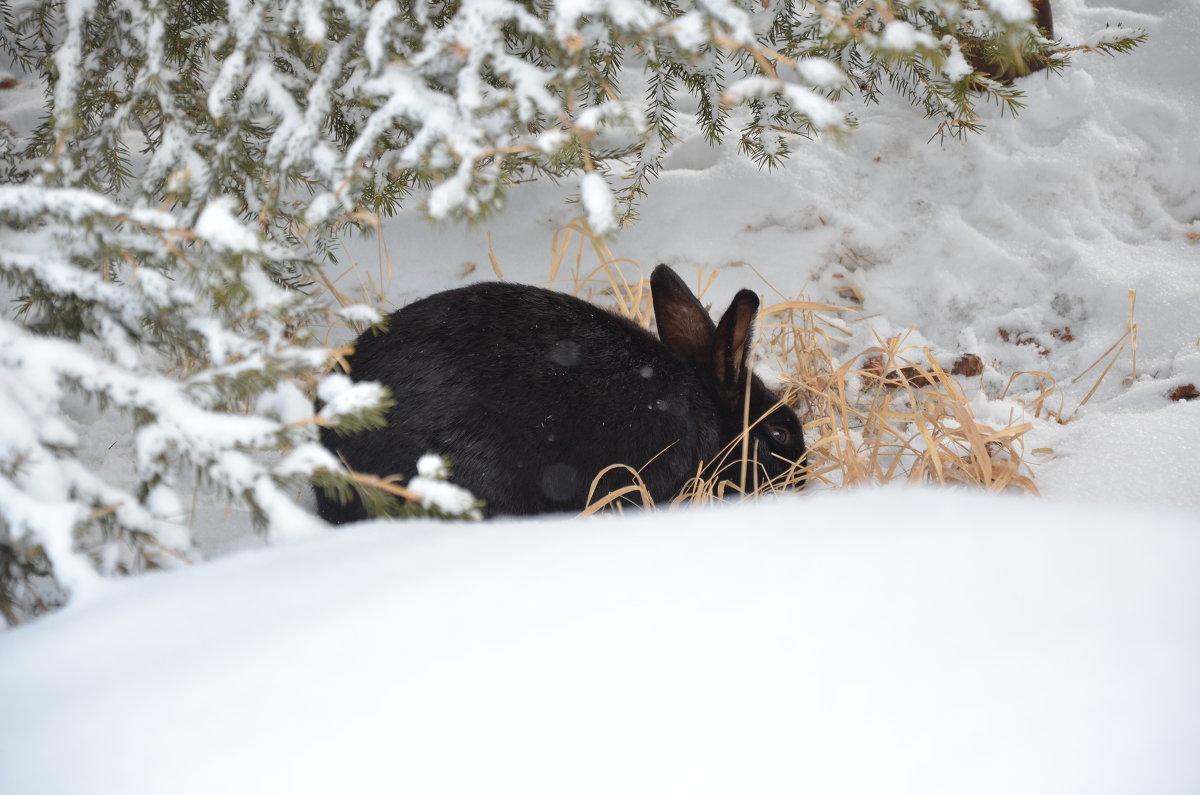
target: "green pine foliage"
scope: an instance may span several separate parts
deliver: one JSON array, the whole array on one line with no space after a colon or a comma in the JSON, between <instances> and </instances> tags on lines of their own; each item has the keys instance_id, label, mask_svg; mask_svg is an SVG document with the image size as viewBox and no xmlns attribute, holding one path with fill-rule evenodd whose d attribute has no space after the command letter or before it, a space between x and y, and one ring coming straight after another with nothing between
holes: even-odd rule
<instances>
[{"instance_id":1,"label":"green pine foliage","mask_svg":"<svg viewBox=\"0 0 1200 795\"><path fill-rule=\"evenodd\" d=\"M323 344L313 329L338 324L356 328L379 320L369 309L338 305L313 277L333 259L337 235L372 233L373 218L418 205L432 218L474 218L503 208L508 187L520 179L593 177L580 202L592 229L602 233L635 219L637 203L660 171L688 112L711 145L735 137L740 150L767 168L780 164L804 137L848 132L855 123L850 101L898 91L931 118L934 135L980 131L979 102L995 102L1015 113L1022 97L1012 78L1033 70L1061 71L1073 51L1127 52L1144 39L1142 31L1114 28L1079 46L1064 46L1018 6L975 0L801 2L794 0L591 0L559 6L551 0L271 0L31 0L0 6L0 52L45 90L45 115L27 125L0 118L0 278L17 311L0 315L0 406L10 427L0 428L0 610L11 623L45 610L108 576L191 560L186 503L197 482L248 509L272 537L319 530L321 525L296 506L292 496L312 481L343 496L354 490L381 514L418 509L341 468L315 440L321 424L349 432L379 427L388 397L380 389L327 376L340 352ZM83 461L86 431L63 421L65 407L87 403L127 418L132 472L117 484Z\"/></svg>"}]
</instances>

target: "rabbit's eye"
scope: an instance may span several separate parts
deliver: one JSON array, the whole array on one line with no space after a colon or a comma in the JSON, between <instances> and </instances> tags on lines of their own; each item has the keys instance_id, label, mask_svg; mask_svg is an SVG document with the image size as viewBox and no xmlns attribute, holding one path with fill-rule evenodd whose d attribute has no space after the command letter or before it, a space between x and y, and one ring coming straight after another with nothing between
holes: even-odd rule
<instances>
[{"instance_id":1,"label":"rabbit's eye","mask_svg":"<svg viewBox=\"0 0 1200 795\"><path fill-rule=\"evenodd\" d=\"M768 428L768 433L772 441L779 445L786 445L790 442L791 436L790 432L786 428L779 426L772 426Z\"/></svg>"}]
</instances>

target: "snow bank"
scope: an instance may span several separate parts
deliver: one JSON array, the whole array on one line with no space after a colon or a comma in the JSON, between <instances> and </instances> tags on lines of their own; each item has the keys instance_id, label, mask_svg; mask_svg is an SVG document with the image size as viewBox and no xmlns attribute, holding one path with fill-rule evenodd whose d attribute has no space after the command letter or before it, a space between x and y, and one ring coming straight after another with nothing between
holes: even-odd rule
<instances>
[{"instance_id":1,"label":"snow bank","mask_svg":"<svg viewBox=\"0 0 1200 795\"><path fill-rule=\"evenodd\" d=\"M0 791L8 793L536 793L839 793L1167 795L1200 792L1195 740L1200 734L1200 525L1194 516L930 491L855 492L742 507L618 520L366 525L290 546L230 557L178 573L121 582L100 598L0 636Z\"/></svg>"}]
</instances>

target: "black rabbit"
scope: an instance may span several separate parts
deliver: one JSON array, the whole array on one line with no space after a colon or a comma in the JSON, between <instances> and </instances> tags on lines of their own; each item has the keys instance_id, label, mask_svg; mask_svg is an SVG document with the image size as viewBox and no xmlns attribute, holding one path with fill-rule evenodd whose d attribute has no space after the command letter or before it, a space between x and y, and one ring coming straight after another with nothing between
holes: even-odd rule
<instances>
[{"instance_id":1,"label":"black rabbit","mask_svg":"<svg viewBox=\"0 0 1200 795\"><path fill-rule=\"evenodd\" d=\"M750 475L757 480L782 476L806 455L801 426L795 414L747 368L759 298L750 290L740 290L717 326L681 279L662 264L651 275L652 298L661 340L625 319L576 297L535 287L505 283L481 283L432 295L392 314L386 331L362 333L347 361L354 381L378 381L390 389L395 402L384 429L344 437L322 428L322 442L355 471L381 476L414 474L417 458L430 451L445 456L452 466L452 480L484 501L487 515L582 510L594 477L612 463L636 468L655 501L670 500L694 475L712 473L725 448L741 436L749 377ZM357 500L344 505L318 491L318 513L329 522L341 523L366 517ZM629 471L616 470L602 479L597 495L631 482ZM723 459L741 461L741 443Z\"/></svg>"}]
</instances>

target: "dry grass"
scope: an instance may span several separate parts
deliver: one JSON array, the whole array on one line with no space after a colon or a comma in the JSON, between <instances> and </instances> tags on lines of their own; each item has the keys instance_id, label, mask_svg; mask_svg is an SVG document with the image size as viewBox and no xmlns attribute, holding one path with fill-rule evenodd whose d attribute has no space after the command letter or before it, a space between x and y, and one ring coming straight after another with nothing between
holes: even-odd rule
<instances>
[{"instance_id":1,"label":"dry grass","mask_svg":"<svg viewBox=\"0 0 1200 795\"><path fill-rule=\"evenodd\" d=\"M792 489L802 480L812 489L895 482L970 485L993 491L1038 491L1025 460L1024 437L1033 424L1015 416L1003 428L986 425L975 416L968 390L959 376L948 372L926 349L906 344L903 336L891 337L855 354L845 351L851 324L861 319L856 308L787 298L761 308L759 327L759 356L783 376L776 391L801 415L810 452L807 462L773 483L754 483L755 462L744 460L744 438L734 441L721 457L739 477L697 475L672 503L713 502ZM550 285L605 304L648 328L651 316L647 266L613 256L605 244L591 236L582 225L571 225L558 232L552 246ZM630 503L652 506L653 501L631 467L631 485L610 494L593 495L585 514ZM693 285L702 300L718 273L699 273ZM1049 374L1042 374L1047 385L1032 411L1037 412L1055 387ZM566 262L571 265L565 286L562 271Z\"/></svg>"},{"instance_id":2,"label":"dry grass","mask_svg":"<svg viewBox=\"0 0 1200 795\"><path fill-rule=\"evenodd\" d=\"M891 337L837 365L827 337L818 333L810 317L802 317L794 328L785 323L782 334L800 334L798 356L807 361L794 379L806 398L812 453L809 465L812 482L832 486L895 482L973 485L991 491L1019 490L1038 493L1024 460L1024 436L1033 426L1014 417L1004 427L992 427L977 420L965 384L941 366L927 349L906 345L903 335Z\"/></svg>"}]
</instances>

